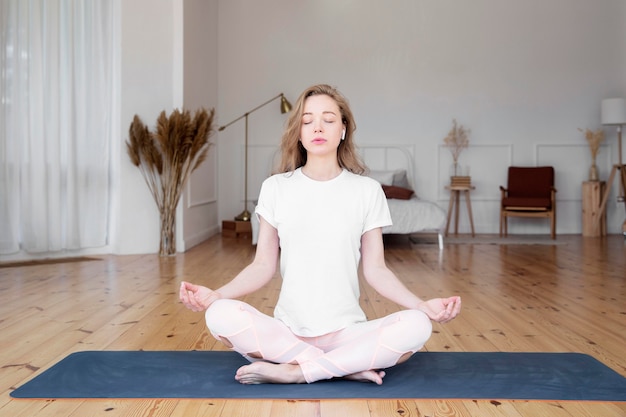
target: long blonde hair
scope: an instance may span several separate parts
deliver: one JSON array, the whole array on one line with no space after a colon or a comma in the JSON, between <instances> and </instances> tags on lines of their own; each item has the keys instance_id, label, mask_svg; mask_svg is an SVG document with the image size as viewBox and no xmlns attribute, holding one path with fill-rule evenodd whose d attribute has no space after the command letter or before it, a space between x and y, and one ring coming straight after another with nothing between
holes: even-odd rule
<instances>
[{"instance_id":1,"label":"long blonde hair","mask_svg":"<svg viewBox=\"0 0 626 417\"><path fill-rule=\"evenodd\" d=\"M345 139L340 142L337 152L339 166L349 171L361 175L367 170L357 152L353 139L353 135L356 128L355 121L347 100L337 89L326 84L318 84L310 87L303 91L297 100L289 116L281 141L281 161L275 173L281 173L290 172L305 165L307 160L307 152L299 140L304 104L307 98L316 95L326 95L333 99L338 105L343 123L346 130Z\"/></svg>"}]
</instances>

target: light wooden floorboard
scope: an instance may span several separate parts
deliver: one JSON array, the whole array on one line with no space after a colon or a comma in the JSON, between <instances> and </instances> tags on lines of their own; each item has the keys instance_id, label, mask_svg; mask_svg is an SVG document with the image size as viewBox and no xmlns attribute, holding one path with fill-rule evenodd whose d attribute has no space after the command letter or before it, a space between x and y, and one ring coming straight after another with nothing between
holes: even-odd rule
<instances>
[{"instance_id":1,"label":"light wooden floorboard","mask_svg":"<svg viewBox=\"0 0 626 417\"><path fill-rule=\"evenodd\" d=\"M0 416L132 416L169 417L296 416L543 416L626 416L626 403L480 400L330 400L326 401L246 400L172 400L154 399L126 400L11 400L9 392L72 352L84 350L227 350L205 330L203 314L188 311L177 300L179 282L185 279L218 288L252 260L255 249L244 239L222 238L218 235L185 253L163 259L156 255L106 256L77 261L0 268ZM447 245L441 253L435 244L413 244L404 236L386 237L386 261L407 286L424 298L458 293L464 298L462 316L447 325L435 324L433 335L424 348L430 351L512 351L579 352L591 355L626 377L626 245L621 234L600 238L584 238L580 236L558 236L559 245L497 245L481 244ZM361 302L370 319L398 310L364 283ZM280 279L276 276L266 287L244 299L270 315L280 288Z\"/></svg>"}]
</instances>

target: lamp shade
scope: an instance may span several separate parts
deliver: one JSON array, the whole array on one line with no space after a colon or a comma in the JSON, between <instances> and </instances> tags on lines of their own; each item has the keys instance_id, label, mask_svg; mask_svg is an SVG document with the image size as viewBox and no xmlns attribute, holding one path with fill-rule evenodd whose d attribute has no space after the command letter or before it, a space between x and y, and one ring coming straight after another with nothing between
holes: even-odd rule
<instances>
[{"instance_id":1,"label":"lamp shade","mask_svg":"<svg viewBox=\"0 0 626 417\"><path fill-rule=\"evenodd\" d=\"M284 114L290 112L292 108L291 104L289 102L285 97L285 96L281 94L281 98L280 109L282 114Z\"/></svg>"},{"instance_id":2,"label":"lamp shade","mask_svg":"<svg viewBox=\"0 0 626 417\"><path fill-rule=\"evenodd\" d=\"M604 125L621 125L626 124L626 100L622 98L612 98L610 99L604 99L601 104L601 123Z\"/></svg>"}]
</instances>

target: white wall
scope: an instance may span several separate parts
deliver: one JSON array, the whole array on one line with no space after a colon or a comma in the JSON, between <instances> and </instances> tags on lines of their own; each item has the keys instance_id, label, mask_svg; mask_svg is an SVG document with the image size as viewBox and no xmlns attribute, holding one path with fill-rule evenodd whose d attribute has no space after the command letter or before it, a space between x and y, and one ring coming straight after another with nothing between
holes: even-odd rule
<instances>
[{"instance_id":1,"label":"white wall","mask_svg":"<svg viewBox=\"0 0 626 417\"><path fill-rule=\"evenodd\" d=\"M174 76L174 2L170 0L135 0L121 2L121 14L120 127L119 168L118 187L114 193L118 198L118 207L115 211L117 221L114 226L113 252L122 254L159 252L159 217L157 208L138 168L131 164L127 154L125 142L128 138L128 129L135 114L139 116L148 127L153 128L157 117L161 111L171 112L175 105Z\"/></svg>"},{"instance_id":2,"label":"white wall","mask_svg":"<svg viewBox=\"0 0 626 417\"><path fill-rule=\"evenodd\" d=\"M218 23L217 0L184 0L184 37L183 41L184 61L183 79L184 85L184 107L193 112L202 107L209 109L217 107L218 92L217 55ZM191 175L180 205L182 216L180 222L181 242L177 247L179 251L183 251L205 240L212 235L219 232L219 226L217 198L217 150L216 146L217 134L209 140L215 144L210 148L208 159Z\"/></svg>"},{"instance_id":3,"label":"white wall","mask_svg":"<svg viewBox=\"0 0 626 417\"><path fill-rule=\"evenodd\" d=\"M135 0L121 2L121 66L120 71L121 111L118 178L115 192L117 206L115 210L112 251L122 254L159 252L159 215L154 201L138 168L132 165L127 155L125 142L128 138L128 129L135 113L152 129L160 112L164 109L168 114L175 108L189 108L192 112L201 107L209 108L216 107L217 95L217 73L215 59L217 52L217 0ZM177 215L177 250L183 251L219 231L216 198L217 176L216 149L212 149L208 160L192 175L181 201Z\"/></svg>"},{"instance_id":4,"label":"white wall","mask_svg":"<svg viewBox=\"0 0 626 417\"><path fill-rule=\"evenodd\" d=\"M306 86L321 82L335 85L349 98L357 120L357 144L416 144L416 182L419 194L447 208L448 196L443 188L447 181L450 153L440 147L454 117L471 131L471 147L462 153L460 162L469 166L476 190L473 194L474 219L478 233L495 233L498 229L499 184L505 184L507 167L512 164L526 165L547 164L556 166L558 194L558 233L581 233L581 182L587 178L591 158L583 135L576 128L600 128L600 103L603 98L626 96L624 21L626 17L626 3L620 0L565 0L516 2L492 0L461 2L450 0L359 0L347 1L230 0L219 2L218 95L218 114L221 125L282 91L293 101ZM243 121L219 133L219 218L230 218L242 210L243 186L242 170L244 125ZM269 105L250 116L251 170L249 200L258 197L258 185L266 173L271 148L277 146L285 119L274 104ZM617 152L615 132L607 127L607 140L598 157L601 176L606 179ZM548 233L548 224L514 219L510 226L511 233ZM625 209L612 201L608 208L610 233L620 233ZM468 232L468 225L461 221L461 231Z\"/></svg>"}]
</instances>

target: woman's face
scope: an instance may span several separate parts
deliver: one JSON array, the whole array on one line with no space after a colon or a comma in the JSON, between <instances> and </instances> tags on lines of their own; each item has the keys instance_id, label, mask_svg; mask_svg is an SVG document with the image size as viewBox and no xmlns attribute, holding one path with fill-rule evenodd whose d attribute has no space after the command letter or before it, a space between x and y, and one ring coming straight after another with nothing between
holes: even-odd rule
<instances>
[{"instance_id":1,"label":"woman's face","mask_svg":"<svg viewBox=\"0 0 626 417\"><path fill-rule=\"evenodd\" d=\"M303 146L309 154L322 156L326 154L332 153L336 154L337 149L341 140L343 132L345 128L342 122L342 117L337 103L329 96L320 94L311 96L305 100L303 113L301 121L300 138Z\"/></svg>"}]
</instances>

